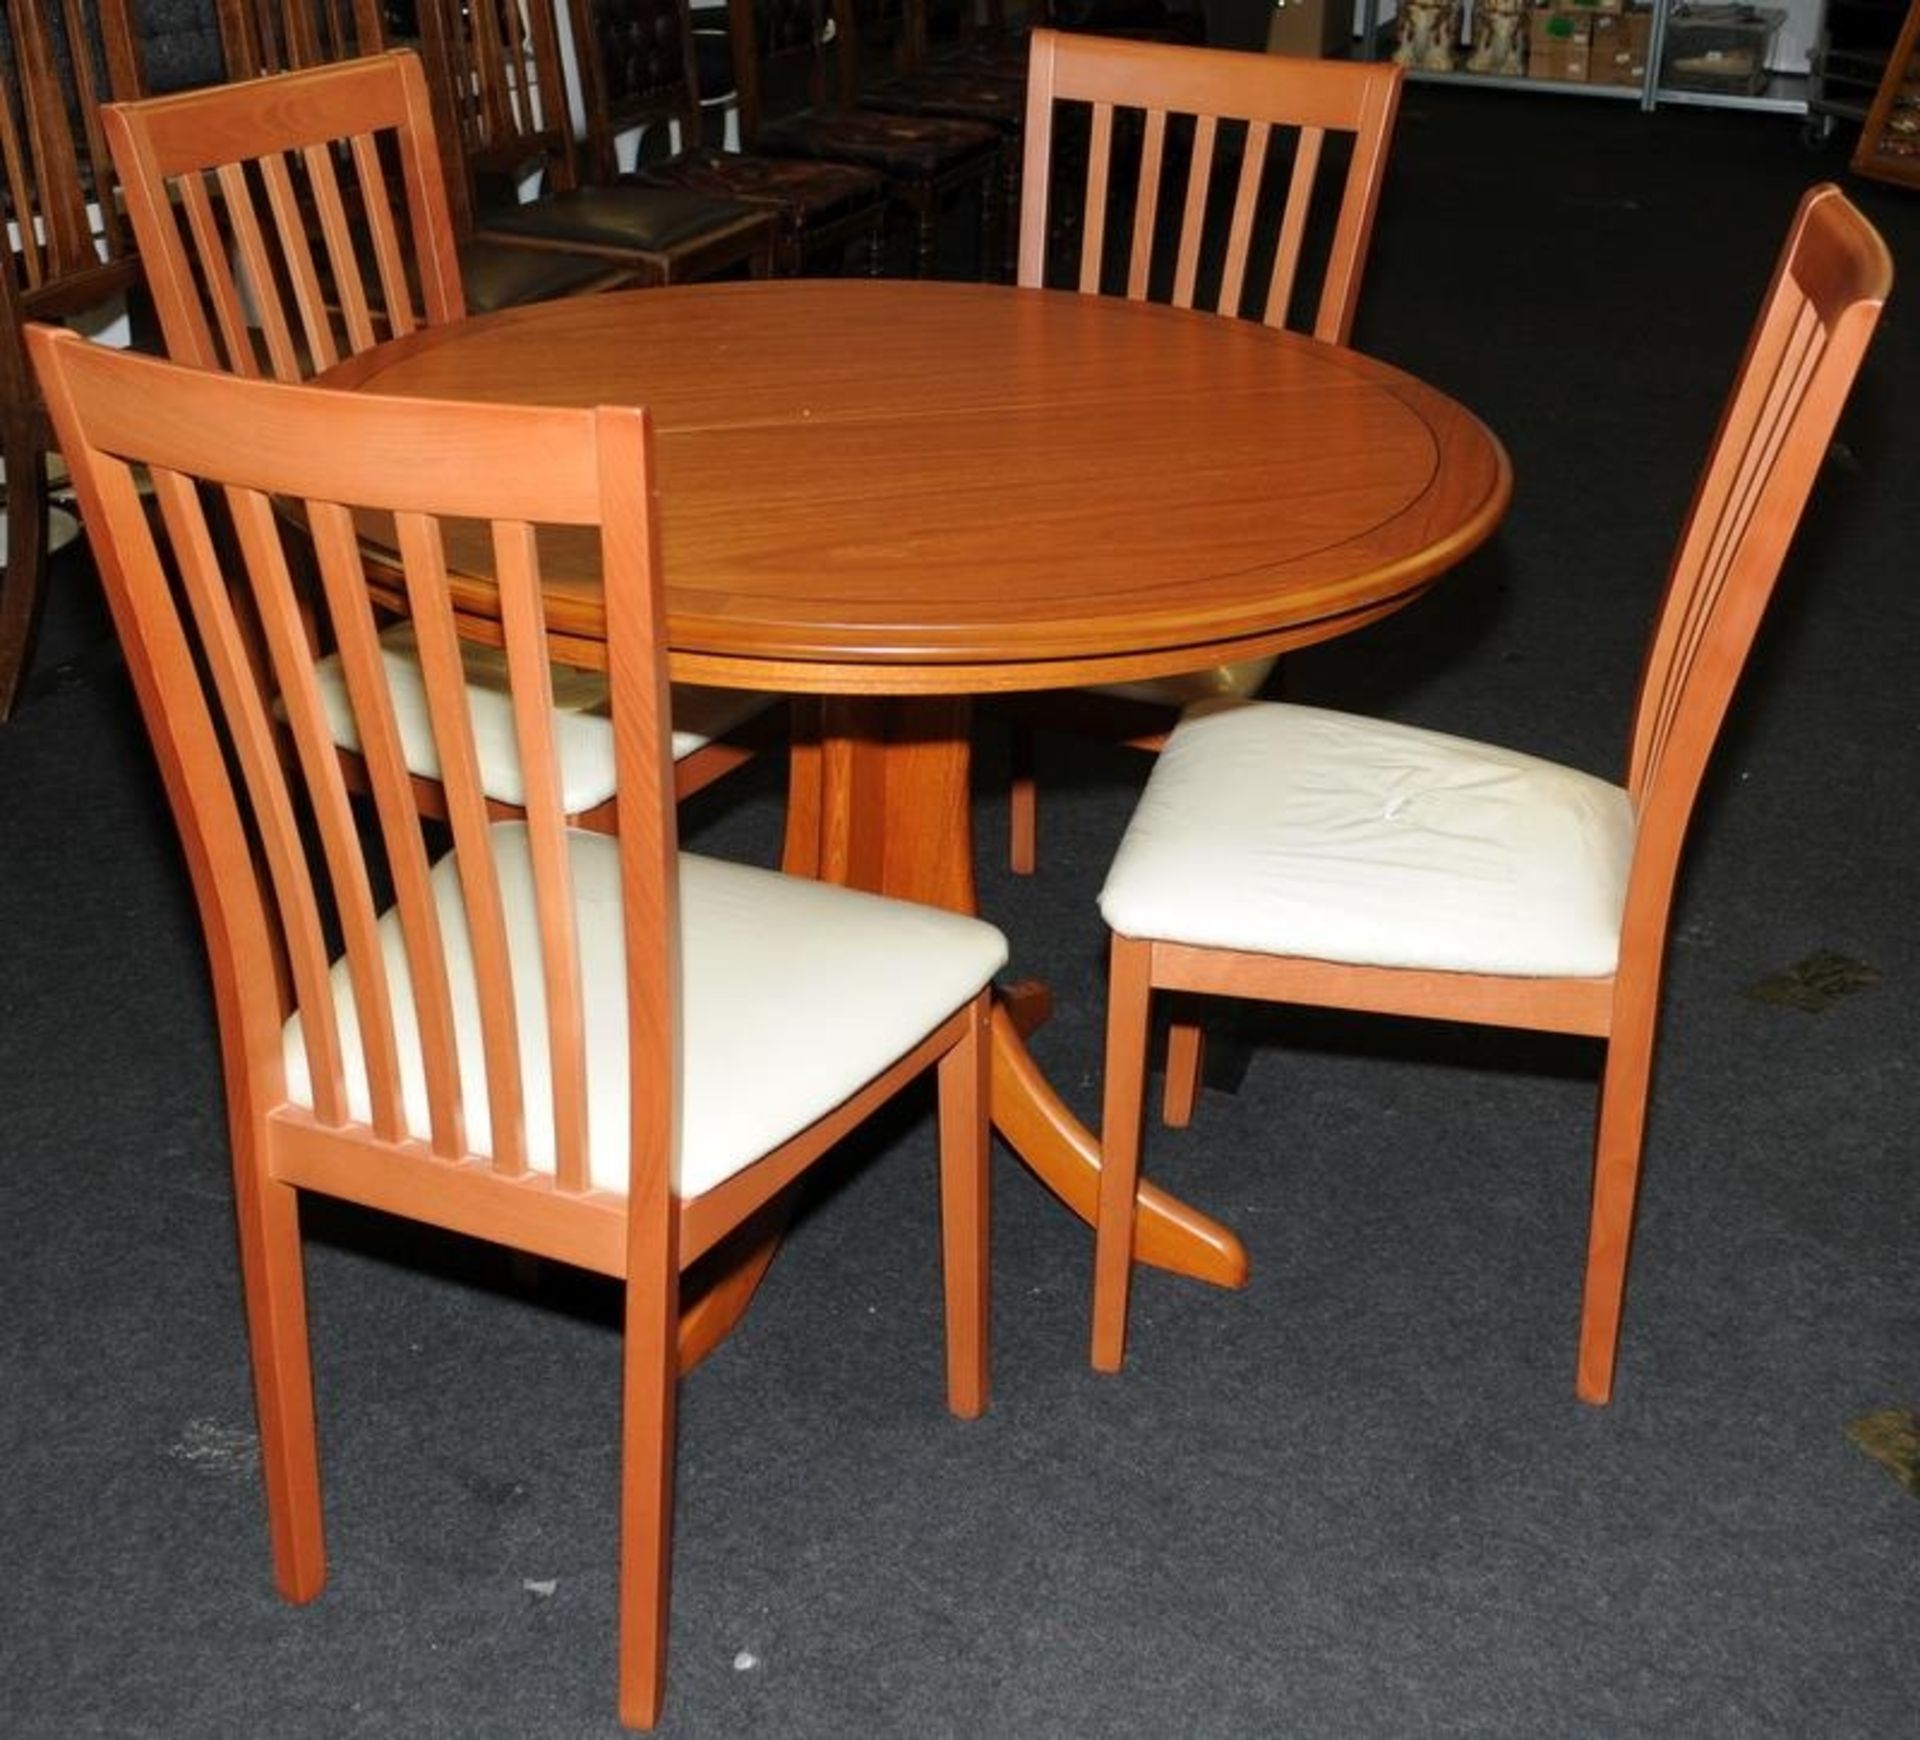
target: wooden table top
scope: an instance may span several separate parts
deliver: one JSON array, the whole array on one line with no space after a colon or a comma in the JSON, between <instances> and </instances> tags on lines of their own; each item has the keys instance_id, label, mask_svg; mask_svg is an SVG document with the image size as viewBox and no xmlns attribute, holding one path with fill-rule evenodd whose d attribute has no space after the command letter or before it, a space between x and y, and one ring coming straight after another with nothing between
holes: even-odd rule
<instances>
[{"instance_id":1,"label":"wooden table top","mask_svg":"<svg viewBox=\"0 0 1920 1740\"><path fill-rule=\"evenodd\" d=\"M1507 505L1511 474L1501 445L1464 408L1386 364L1253 323L1082 294L953 283L838 279L695 285L544 303L414 334L353 358L323 377L323 384L424 397L649 406L657 431L669 632L677 678L820 692L952 693L1050 687L1171 673L1323 639L1407 602L1490 534ZM557 534L549 551L551 622L558 636L590 647L603 637L594 551ZM463 588L463 606L487 614L485 584Z\"/></svg>"}]
</instances>

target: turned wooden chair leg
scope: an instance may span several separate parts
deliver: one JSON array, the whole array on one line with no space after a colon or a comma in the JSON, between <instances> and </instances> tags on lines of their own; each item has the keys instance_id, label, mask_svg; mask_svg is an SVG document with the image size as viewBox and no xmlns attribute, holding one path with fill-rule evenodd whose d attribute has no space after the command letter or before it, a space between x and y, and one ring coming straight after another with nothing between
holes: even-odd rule
<instances>
[{"instance_id":1,"label":"turned wooden chair leg","mask_svg":"<svg viewBox=\"0 0 1920 1740\"><path fill-rule=\"evenodd\" d=\"M1588 1254L1583 1293L1576 1386L1579 1399L1598 1406L1611 1401L1644 1138L1653 1049L1654 1021L1651 1008L1610 1040L1602 1078L1596 1134Z\"/></svg>"},{"instance_id":2,"label":"turned wooden chair leg","mask_svg":"<svg viewBox=\"0 0 1920 1740\"><path fill-rule=\"evenodd\" d=\"M5 519L7 536L6 562L0 569L0 723L11 717L30 667L45 593L49 532L43 446L21 418L10 418L3 442L6 473Z\"/></svg>"},{"instance_id":3,"label":"turned wooden chair leg","mask_svg":"<svg viewBox=\"0 0 1920 1740\"><path fill-rule=\"evenodd\" d=\"M1135 1202L1139 1179L1150 1002L1151 944L1115 935L1112 940L1105 1060L1100 1176L1096 1227L1091 1361L1096 1370L1118 1372L1123 1366L1134 1240Z\"/></svg>"},{"instance_id":4,"label":"turned wooden chair leg","mask_svg":"<svg viewBox=\"0 0 1920 1740\"><path fill-rule=\"evenodd\" d=\"M620 1551L618 1610L618 1703L621 1722L630 1727L651 1728L659 1719L664 1698L671 1567L679 1318L675 1241L672 1226L638 1231L630 1241L623 1356ZM645 1243L656 1247L642 1254L637 1248ZM670 1204L665 1220L675 1218Z\"/></svg>"},{"instance_id":5,"label":"turned wooden chair leg","mask_svg":"<svg viewBox=\"0 0 1920 1740\"><path fill-rule=\"evenodd\" d=\"M1185 1128L1190 1124L1196 1108L1205 1062L1205 1032L1198 1020L1177 1019L1169 1024L1161 1119L1168 1128Z\"/></svg>"},{"instance_id":6,"label":"turned wooden chair leg","mask_svg":"<svg viewBox=\"0 0 1920 1740\"><path fill-rule=\"evenodd\" d=\"M935 276L937 253L937 223L936 202L929 190L916 204L915 211L916 222L914 276L922 280Z\"/></svg>"},{"instance_id":7,"label":"turned wooden chair leg","mask_svg":"<svg viewBox=\"0 0 1920 1740\"><path fill-rule=\"evenodd\" d=\"M987 1040L990 1000L984 992L969 1014L969 1037L942 1060L938 1072L943 1258L946 1314L948 1406L957 1417L976 1418L986 1409L989 1390L989 1146L985 1110L989 1055Z\"/></svg>"}]
</instances>

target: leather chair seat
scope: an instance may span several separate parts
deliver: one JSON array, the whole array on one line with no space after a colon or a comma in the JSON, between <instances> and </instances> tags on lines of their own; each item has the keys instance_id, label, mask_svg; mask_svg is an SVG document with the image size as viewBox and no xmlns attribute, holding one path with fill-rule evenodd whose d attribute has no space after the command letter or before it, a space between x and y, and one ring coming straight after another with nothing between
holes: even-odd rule
<instances>
[{"instance_id":1,"label":"leather chair seat","mask_svg":"<svg viewBox=\"0 0 1920 1740\"><path fill-rule=\"evenodd\" d=\"M1008 958L1002 933L976 918L685 853L678 873L682 1066L674 1188L684 1198L709 1191L822 1116L903 1055L980 990ZM618 840L571 829L566 836L573 896L584 921L580 964L587 1082L588 1167L594 1186L624 1197L628 1184L631 1092ZM476 1153L492 1151L486 1053L455 852L431 871L455 998L452 1013L468 1145ZM489 846L499 873L520 1033L545 1033L539 922L526 824L506 821L490 829ZM402 1110L408 1131L424 1140L431 1130L406 948L395 913L379 920L399 1044ZM553 1096L548 1046L530 1037L519 1052L529 1166L548 1173L554 1169ZM345 959L332 974L349 1104L358 1119L369 1116L366 1068ZM301 1018L295 1014L283 1032L288 1096L296 1105L313 1103Z\"/></svg>"},{"instance_id":2,"label":"leather chair seat","mask_svg":"<svg viewBox=\"0 0 1920 1740\"><path fill-rule=\"evenodd\" d=\"M993 126L1004 136L1017 133L1024 119L1025 99L1024 74L1017 81L984 67L974 68L954 62L879 81L860 95L862 108L891 113L963 120Z\"/></svg>"},{"instance_id":3,"label":"leather chair seat","mask_svg":"<svg viewBox=\"0 0 1920 1740\"><path fill-rule=\"evenodd\" d=\"M755 149L768 155L831 159L868 166L896 180L931 182L998 152L1002 136L996 128L973 122L867 110L797 115L761 130Z\"/></svg>"},{"instance_id":4,"label":"leather chair seat","mask_svg":"<svg viewBox=\"0 0 1920 1740\"><path fill-rule=\"evenodd\" d=\"M1154 768L1099 898L1102 915L1117 934L1243 952L1395 968L1545 977L1604 977L1614 972L1637 822L1627 791L1591 775L1503 748L1385 721L1283 703L1225 702L1194 708L1174 731Z\"/></svg>"},{"instance_id":5,"label":"leather chair seat","mask_svg":"<svg viewBox=\"0 0 1920 1740\"><path fill-rule=\"evenodd\" d=\"M794 238L878 204L886 197L885 181L876 171L854 165L805 158L744 155L700 147L639 168L635 179L648 186L684 189L708 198L780 209Z\"/></svg>"},{"instance_id":6,"label":"leather chair seat","mask_svg":"<svg viewBox=\"0 0 1920 1740\"><path fill-rule=\"evenodd\" d=\"M613 277L605 259L528 248L476 238L458 244L457 252L467 313L474 315L583 292Z\"/></svg>"},{"instance_id":7,"label":"leather chair seat","mask_svg":"<svg viewBox=\"0 0 1920 1740\"><path fill-rule=\"evenodd\" d=\"M612 186L583 187L541 197L531 202L497 208L484 216L480 227L490 234L621 249L664 250L724 226L729 218L762 220L760 208L719 201L676 189L626 183Z\"/></svg>"}]
</instances>

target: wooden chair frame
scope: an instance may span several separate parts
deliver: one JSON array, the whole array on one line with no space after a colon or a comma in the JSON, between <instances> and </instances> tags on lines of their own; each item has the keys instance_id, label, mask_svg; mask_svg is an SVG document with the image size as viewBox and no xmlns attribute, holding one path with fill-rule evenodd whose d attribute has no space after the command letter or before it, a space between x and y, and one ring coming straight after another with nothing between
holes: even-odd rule
<instances>
[{"instance_id":1,"label":"wooden chair frame","mask_svg":"<svg viewBox=\"0 0 1920 1740\"><path fill-rule=\"evenodd\" d=\"M1124 1353L1133 1193L1138 1179L1149 1002L1158 989L1587 1035L1605 1042L1576 1385L1580 1398L1598 1405L1611 1399L1644 1135L1668 923L1682 847L1707 762L1785 555L1892 281L1891 261L1882 239L1831 184L1807 194L1792 225L1682 533L1634 708L1626 786L1638 820L1615 973L1605 978L1523 978L1389 968L1241 953L1115 935L1112 950L1093 1342L1094 1364L1117 1370ZM1183 1125L1192 1113L1201 1064L1199 1028L1177 1021L1166 1083L1166 1121Z\"/></svg>"},{"instance_id":2,"label":"wooden chair frame","mask_svg":"<svg viewBox=\"0 0 1920 1740\"><path fill-rule=\"evenodd\" d=\"M986 990L835 1109L701 1196L678 1194L678 872L651 428L644 412L432 403L247 380L109 352L40 326L28 338L82 500L108 598L183 843L209 951L225 1071L240 1244L276 1584L289 1601L320 1593L326 1562L298 1218L300 1193L313 1190L625 1282L619 1573L620 1714L639 1727L658 1718L664 1688L681 1270L765 1205L856 1123L929 1066L939 1071L949 1405L965 1417L985 1408ZM602 541L622 809L618 847L630 1108L625 1189L597 1187L588 1169L589 1097L576 848L560 807L536 525L592 527ZM500 552L505 634L529 796L522 846L503 842L490 825L465 703L443 536L451 519L484 522ZM353 508L395 515L442 755L458 878L435 880L386 693ZM303 503L326 598L366 720L376 828L364 827L340 778L304 639L303 605L286 561L286 502ZM290 758L251 670L234 594L245 590L265 631L297 750ZM491 1135L476 1146L456 1029L466 1000L481 1020ZM527 1091L515 1008L529 979L545 1026L550 1126ZM529 960L509 950L504 869L510 849L529 866L540 944ZM238 529L242 573L219 559L205 508L217 491ZM472 969L464 982L449 966L447 900L458 900ZM150 468L166 533L164 554L135 489L134 466ZM295 1086L288 1013L296 1013L306 1084ZM405 1056L416 1055L424 1086L406 1086ZM352 1028L337 1009L345 981L352 985ZM383 919L372 889L391 884Z\"/></svg>"},{"instance_id":3,"label":"wooden chair frame","mask_svg":"<svg viewBox=\"0 0 1920 1740\"><path fill-rule=\"evenodd\" d=\"M1263 200L1262 179L1279 131L1293 132L1295 144L1285 203L1260 304L1263 323L1285 328L1302 289L1311 212L1329 137L1346 137L1352 144L1309 330L1326 343L1345 344L1351 335L1402 89L1402 70L1390 64L1308 60L1037 29L1032 36L1017 283L1045 287L1067 164L1085 165L1073 201L1082 231L1073 286L1089 295L1109 290L1114 263L1107 258L1116 219L1131 214L1121 294L1236 316L1250 291L1249 275ZM1037 863L1038 805L1033 733L1036 727L1081 732L1146 750L1158 749L1178 712L1171 706L1083 691L1063 691L997 700L995 710L1013 725L1009 861L1016 873L1030 874ZM1203 293L1220 130L1238 124L1247 126L1219 272L1210 303ZM1178 142L1169 131L1174 116L1194 121L1169 283L1159 253L1162 183ZM1062 105L1090 112L1087 141L1064 150ZM1138 119L1141 135L1130 181L1118 134L1127 115Z\"/></svg>"},{"instance_id":4,"label":"wooden chair frame","mask_svg":"<svg viewBox=\"0 0 1920 1740\"><path fill-rule=\"evenodd\" d=\"M0 95L0 191L4 192L5 245L0 247L0 456L5 462L7 553L0 575L0 723L10 717L31 663L44 599L49 548L48 461L50 429L20 336L26 321L58 321L89 312L140 283L140 268L115 198L98 196L115 184L97 114L101 96L138 97L145 90L142 60L128 0L7 0L6 18L11 50ZM57 16L68 44L88 44L88 52L56 54L51 25Z\"/></svg>"},{"instance_id":5,"label":"wooden chair frame","mask_svg":"<svg viewBox=\"0 0 1920 1740\"><path fill-rule=\"evenodd\" d=\"M771 275L776 267L777 227L771 212L742 206L735 217L658 248L604 242L576 233L533 234L492 223L478 192L482 182L517 183L536 167L546 176L545 192L566 196L584 186L579 143L574 137L567 95L569 86L559 45L556 8L569 0L497 0L419 0L422 45L456 220L469 233L507 246L599 255L621 266L634 285L650 286L707 278L743 265L756 278ZM642 201L650 190L633 188L632 199Z\"/></svg>"},{"instance_id":6,"label":"wooden chair frame","mask_svg":"<svg viewBox=\"0 0 1920 1740\"><path fill-rule=\"evenodd\" d=\"M465 306L452 220L423 70L410 50L388 53L105 109L104 119L168 351L193 366L295 383L381 341L464 318ZM688 796L742 765L777 735L752 720L745 728L694 750L676 764L676 790ZM444 799L433 782L418 780L416 798L428 814L440 814ZM611 829L614 799L575 820Z\"/></svg>"}]
</instances>

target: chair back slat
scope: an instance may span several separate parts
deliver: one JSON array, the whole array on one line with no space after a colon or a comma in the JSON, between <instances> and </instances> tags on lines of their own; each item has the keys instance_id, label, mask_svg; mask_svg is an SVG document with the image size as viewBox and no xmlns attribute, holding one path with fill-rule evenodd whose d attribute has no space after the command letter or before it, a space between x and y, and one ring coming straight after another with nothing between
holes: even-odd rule
<instances>
[{"instance_id":1,"label":"chair back slat","mask_svg":"<svg viewBox=\"0 0 1920 1740\"><path fill-rule=\"evenodd\" d=\"M0 207L13 288L29 315L74 313L122 288L135 274L97 111L103 97L138 97L144 90L144 74L129 0L6 0L6 36L0 43Z\"/></svg>"},{"instance_id":2,"label":"chair back slat","mask_svg":"<svg viewBox=\"0 0 1920 1740\"><path fill-rule=\"evenodd\" d=\"M632 592L610 619L616 755L622 779L621 885L626 931L637 1176L663 1209L670 1189L674 958L660 925L673 913L674 816L650 449L644 413L423 403L248 380L116 355L37 329L31 340L101 557L102 574L187 847L223 999L236 1015L233 1089L344 1142L430 1153L513 1184L538 1171L562 1194L588 1191L590 1125L579 907L573 882L577 842L563 816L540 561L544 528L599 528L610 594ZM446 554L450 529L493 549L515 736L527 784L523 820L490 820L465 692ZM375 606L400 590L414 624L452 841L413 805ZM338 656L374 803L355 810L343 780L309 638L308 612ZM269 700L248 663L244 618L257 620L273 674ZM151 471L162 507L157 530L139 510L133 467ZM222 503L239 557L221 560L205 506ZM296 583L297 551L311 551L317 586Z\"/></svg>"},{"instance_id":3,"label":"chair back slat","mask_svg":"<svg viewBox=\"0 0 1920 1740\"><path fill-rule=\"evenodd\" d=\"M1017 281L1034 287L1047 284L1054 215L1050 171L1063 142L1091 115L1077 277L1081 290L1116 289L1127 295L1302 327L1333 343L1349 338L1399 100L1402 73L1392 64L1309 60L1038 30L1032 35ZM1160 187L1176 174L1183 177L1176 218ZM1246 307L1251 284L1264 286L1263 306Z\"/></svg>"},{"instance_id":4,"label":"chair back slat","mask_svg":"<svg viewBox=\"0 0 1920 1740\"><path fill-rule=\"evenodd\" d=\"M388 45L382 0L216 0L216 17L229 81L237 81L266 74L304 69L379 52Z\"/></svg>"},{"instance_id":5,"label":"chair back slat","mask_svg":"<svg viewBox=\"0 0 1920 1740\"><path fill-rule=\"evenodd\" d=\"M570 942L571 906L561 907L556 899L566 888L566 850L550 669L544 651L538 556L530 526L495 526L494 561L506 635L515 729L526 774L528 838L540 896L537 913L548 1025L557 1177L565 1188L586 1188L586 1085L583 1050L584 1018L580 961Z\"/></svg>"},{"instance_id":6,"label":"chair back slat","mask_svg":"<svg viewBox=\"0 0 1920 1740\"><path fill-rule=\"evenodd\" d=\"M108 105L105 122L168 351L179 360L250 376L268 372L284 382L303 379L386 338L462 317L465 303L424 78L414 55L396 52L130 104Z\"/></svg>"},{"instance_id":7,"label":"chair back slat","mask_svg":"<svg viewBox=\"0 0 1920 1740\"><path fill-rule=\"evenodd\" d=\"M1751 337L1680 538L1642 680L1630 754L1628 784L1641 810L1646 852L1676 857L1687 812L1892 279L1885 244L1834 186L1813 188L1803 200Z\"/></svg>"}]
</instances>

